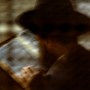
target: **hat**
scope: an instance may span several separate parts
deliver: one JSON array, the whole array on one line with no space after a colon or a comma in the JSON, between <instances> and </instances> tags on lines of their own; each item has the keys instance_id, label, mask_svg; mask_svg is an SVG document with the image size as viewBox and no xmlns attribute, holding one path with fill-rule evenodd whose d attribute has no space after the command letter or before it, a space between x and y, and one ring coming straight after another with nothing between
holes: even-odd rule
<instances>
[{"instance_id":1,"label":"hat","mask_svg":"<svg viewBox=\"0 0 90 90\"><path fill-rule=\"evenodd\" d=\"M79 32L80 33L82 32L89 26L90 22L89 18L79 13L74 11L72 5L69 0L37 0L37 2L35 8L31 10L27 11L23 13L19 16L18 17L16 20L16 22L23 26L24 27L30 30L32 33L37 34L43 34L47 33L52 32L52 28L59 27L57 28L61 28L58 30L61 30L65 32L66 30L67 32L67 28L69 28L75 26Z\"/></svg>"}]
</instances>

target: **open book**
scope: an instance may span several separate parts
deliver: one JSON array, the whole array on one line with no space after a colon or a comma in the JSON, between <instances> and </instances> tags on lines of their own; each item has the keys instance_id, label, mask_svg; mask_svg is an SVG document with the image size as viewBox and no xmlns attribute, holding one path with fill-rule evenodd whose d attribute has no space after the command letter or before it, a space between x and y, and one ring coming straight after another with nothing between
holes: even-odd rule
<instances>
[{"instance_id":1,"label":"open book","mask_svg":"<svg viewBox=\"0 0 90 90\"><path fill-rule=\"evenodd\" d=\"M0 90L28 90L25 88L29 85L26 84L29 82L29 77L28 79L30 72L27 70L29 70L27 66L33 66L37 68L39 67L38 59L39 55L37 45L38 47L38 42L35 41L34 37L28 34L28 32L24 32L20 35L19 35L15 38L14 38L7 43L6 41L6 45L5 43L1 48L0 46ZM21 75L25 73L23 72L29 72L25 75L27 76L23 79ZM24 82L25 84L22 83ZM25 76L24 74L23 76ZM23 68L24 67L26 68ZM27 71L24 71L25 70ZM24 81L25 80L27 81Z\"/></svg>"}]
</instances>

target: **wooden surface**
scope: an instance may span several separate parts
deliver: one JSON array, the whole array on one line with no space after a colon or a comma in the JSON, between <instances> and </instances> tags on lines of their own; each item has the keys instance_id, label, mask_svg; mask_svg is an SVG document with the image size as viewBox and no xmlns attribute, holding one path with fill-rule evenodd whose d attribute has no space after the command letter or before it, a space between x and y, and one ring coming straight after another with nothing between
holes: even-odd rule
<instances>
[{"instance_id":1,"label":"wooden surface","mask_svg":"<svg viewBox=\"0 0 90 90\"><path fill-rule=\"evenodd\" d=\"M0 90L26 90L24 89L14 80L0 67Z\"/></svg>"}]
</instances>

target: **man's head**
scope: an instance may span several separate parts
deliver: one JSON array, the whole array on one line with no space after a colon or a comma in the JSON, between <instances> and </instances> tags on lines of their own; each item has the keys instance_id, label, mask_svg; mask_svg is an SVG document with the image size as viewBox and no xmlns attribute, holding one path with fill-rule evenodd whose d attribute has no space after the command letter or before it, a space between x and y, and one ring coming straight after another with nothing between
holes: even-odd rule
<instances>
[{"instance_id":1,"label":"man's head","mask_svg":"<svg viewBox=\"0 0 90 90\"><path fill-rule=\"evenodd\" d=\"M62 48L63 47L57 47L60 46L55 43L57 43L61 45L62 46L70 45L70 43L76 42L76 40L77 36L82 35L80 34L87 32L85 31L89 31L90 22L89 18L88 18L85 16L79 13L74 11L72 6L69 0L38 0L36 7L32 10L26 12L19 16L16 21L25 28L29 29L32 33L39 37L44 44L45 45L51 50L51 52L55 51L59 50L58 51L62 51L61 49L60 50L57 48Z\"/></svg>"},{"instance_id":2,"label":"man's head","mask_svg":"<svg viewBox=\"0 0 90 90\"><path fill-rule=\"evenodd\" d=\"M90 23L89 19L85 16L78 13L74 11L71 4L69 0L37 0L37 4L35 8L32 10L26 12L22 14L18 17L16 21L21 25L26 28L30 30L33 34L37 35L42 38L46 38L51 36L54 35L54 39L56 37L60 38L60 41L62 37L65 41L65 38L69 38L66 36L70 36L71 39L76 37L81 34L85 32L88 27Z\"/></svg>"}]
</instances>

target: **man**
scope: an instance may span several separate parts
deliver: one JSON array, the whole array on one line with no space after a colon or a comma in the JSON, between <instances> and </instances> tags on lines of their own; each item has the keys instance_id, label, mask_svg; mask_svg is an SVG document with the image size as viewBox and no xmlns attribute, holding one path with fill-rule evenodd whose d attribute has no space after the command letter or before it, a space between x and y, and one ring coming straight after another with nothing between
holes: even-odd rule
<instances>
[{"instance_id":1,"label":"man","mask_svg":"<svg viewBox=\"0 0 90 90\"><path fill-rule=\"evenodd\" d=\"M90 90L90 52L86 50L81 46L77 43L77 37L82 34L90 30L90 19L83 15L79 13L74 11L70 2L68 1L70 0L38 0L36 7L35 6L34 10L28 11L19 16L17 20L16 21L25 28L29 29L30 31L31 32L36 35L36 36L40 42L43 50L43 54L41 62L42 67L41 70L41 71L45 72L43 74L39 73L38 75L35 75L30 84L31 90L74 90Z\"/></svg>"}]
</instances>

